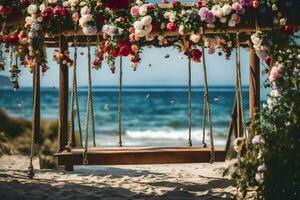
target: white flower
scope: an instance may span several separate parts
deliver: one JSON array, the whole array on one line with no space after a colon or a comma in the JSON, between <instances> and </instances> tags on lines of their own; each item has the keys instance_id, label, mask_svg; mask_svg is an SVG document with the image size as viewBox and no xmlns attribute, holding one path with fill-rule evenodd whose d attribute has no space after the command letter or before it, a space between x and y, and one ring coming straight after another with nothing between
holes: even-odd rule
<instances>
[{"instance_id":1,"label":"white flower","mask_svg":"<svg viewBox=\"0 0 300 200\"><path fill-rule=\"evenodd\" d=\"M258 183L262 183L264 179L264 175L262 173L258 173L255 175L255 179Z\"/></svg>"},{"instance_id":2,"label":"white flower","mask_svg":"<svg viewBox=\"0 0 300 200\"><path fill-rule=\"evenodd\" d=\"M219 18L223 17L223 13L222 9L219 5L215 5L211 8L213 9L211 10L214 15Z\"/></svg>"},{"instance_id":3,"label":"white flower","mask_svg":"<svg viewBox=\"0 0 300 200\"><path fill-rule=\"evenodd\" d=\"M171 14L171 12L166 12L165 11L164 16L165 19L169 19L169 18Z\"/></svg>"},{"instance_id":4,"label":"white flower","mask_svg":"<svg viewBox=\"0 0 300 200\"><path fill-rule=\"evenodd\" d=\"M200 36L200 35L195 34L191 34L190 36L190 40L195 43L198 43L199 42L201 37Z\"/></svg>"},{"instance_id":5,"label":"white flower","mask_svg":"<svg viewBox=\"0 0 300 200\"><path fill-rule=\"evenodd\" d=\"M81 1L79 5L80 5L80 7L86 6L88 4L84 1Z\"/></svg>"},{"instance_id":6,"label":"white flower","mask_svg":"<svg viewBox=\"0 0 300 200\"><path fill-rule=\"evenodd\" d=\"M134 28L140 30L142 30L144 25L143 24L141 21L135 21L134 24Z\"/></svg>"},{"instance_id":7,"label":"white flower","mask_svg":"<svg viewBox=\"0 0 300 200\"><path fill-rule=\"evenodd\" d=\"M33 5L29 5L28 8L28 13L32 15L32 14L36 14L38 10L38 9L37 5L31 4Z\"/></svg>"},{"instance_id":8,"label":"white flower","mask_svg":"<svg viewBox=\"0 0 300 200\"><path fill-rule=\"evenodd\" d=\"M69 7L70 6L70 2L66 1L63 2L63 7Z\"/></svg>"},{"instance_id":9,"label":"white flower","mask_svg":"<svg viewBox=\"0 0 300 200\"><path fill-rule=\"evenodd\" d=\"M160 28L163 29L164 29L166 25L163 23L161 23Z\"/></svg>"},{"instance_id":10,"label":"white flower","mask_svg":"<svg viewBox=\"0 0 300 200\"><path fill-rule=\"evenodd\" d=\"M46 8L45 4L41 4L39 7L40 11L43 12L44 12Z\"/></svg>"},{"instance_id":11,"label":"white flower","mask_svg":"<svg viewBox=\"0 0 300 200\"><path fill-rule=\"evenodd\" d=\"M82 27L86 27L89 25L87 23L91 21L92 21L93 17L92 19L92 15L88 14L84 15L79 19L79 25Z\"/></svg>"},{"instance_id":12,"label":"white flower","mask_svg":"<svg viewBox=\"0 0 300 200\"><path fill-rule=\"evenodd\" d=\"M148 9L146 4L145 4L140 7L139 8L139 13L141 16L145 16L147 13Z\"/></svg>"},{"instance_id":13,"label":"white flower","mask_svg":"<svg viewBox=\"0 0 300 200\"><path fill-rule=\"evenodd\" d=\"M88 27L83 27L83 29L82 29L84 34L87 35L95 35L97 33L97 29L96 26L86 26Z\"/></svg>"},{"instance_id":14,"label":"white flower","mask_svg":"<svg viewBox=\"0 0 300 200\"><path fill-rule=\"evenodd\" d=\"M264 144L265 142L265 141L261 135L258 135L254 136L252 140L252 144L256 145L257 144Z\"/></svg>"},{"instance_id":15,"label":"white flower","mask_svg":"<svg viewBox=\"0 0 300 200\"><path fill-rule=\"evenodd\" d=\"M285 25L286 23L286 19L285 18L281 18L279 22L281 26L282 25Z\"/></svg>"},{"instance_id":16,"label":"white flower","mask_svg":"<svg viewBox=\"0 0 300 200\"><path fill-rule=\"evenodd\" d=\"M38 22L42 22L43 20L43 16L42 18L41 16L37 18L37 20Z\"/></svg>"},{"instance_id":17,"label":"white flower","mask_svg":"<svg viewBox=\"0 0 300 200\"><path fill-rule=\"evenodd\" d=\"M152 17L148 15L146 16L145 16L141 19L141 23L145 26L150 25L152 22Z\"/></svg>"},{"instance_id":18,"label":"white flower","mask_svg":"<svg viewBox=\"0 0 300 200\"><path fill-rule=\"evenodd\" d=\"M137 0L136 3L139 7L140 6L143 4L143 1L139 0Z\"/></svg>"},{"instance_id":19,"label":"white flower","mask_svg":"<svg viewBox=\"0 0 300 200\"><path fill-rule=\"evenodd\" d=\"M57 3L57 0L48 0L49 5L50 4L54 4Z\"/></svg>"},{"instance_id":20,"label":"white flower","mask_svg":"<svg viewBox=\"0 0 300 200\"><path fill-rule=\"evenodd\" d=\"M154 36L149 34L148 33L145 37L146 41L150 41L154 40Z\"/></svg>"},{"instance_id":21,"label":"white flower","mask_svg":"<svg viewBox=\"0 0 300 200\"><path fill-rule=\"evenodd\" d=\"M278 90L274 89L272 90L271 91L269 95L271 95L269 96L275 98L280 96Z\"/></svg>"},{"instance_id":22,"label":"white flower","mask_svg":"<svg viewBox=\"0 0 300 200\"><path fill-rule=\"evenodd\" d=\"M164 36L163 35L159 35L158 38L158 40L163 40L164 38Z\"/></svg>"},{"instance_id":23,"label":"white flower","mask_svg":"<svg viewBox=\"0 0 300 200\"><path fill-rule=\"evenodd\" d=\"M227 18L226 17L222 17L221 19L220 17L220 22L222 23L226 23L227 22Z\"/></svg>"},{"instance_id":24,"label":"white flower","mask_svg":"<svg viewBox=\"0 0 300 200\"><path fill-rule=\"evenodd\" d=\"M180 33L178 34L184 35L185 34L184 31L184 25L180 25L179 28L178 32Z\"/></svg>"},{"instance_id":25,"label":"white flower","mask_svg":"<svg viewBox=\"0 0 300 200\"><path fill-rule=\"evenodd\" d=\"M145 35L147 34L145 30L141 29L136 29L135 32L136 36L141 37L147 36Z\"/></svg>"},{"instance_id":26,"label":"white flower","mask_svg":"<svg viewBox=\"0 0 300 200\"><path fill-rule=\"evenodd\" d=\"M225 4L222 8L223 15L226 16L230 14L232 10L231 6L227 4Z\"/></svg>"},{"instance_id":27,"label":"white flower","mask_svg":"<svg viewBox=\"0 0 300 200\"><path fill-rule=\"evenodd\" d=\"M32 17L27 16L25 19L25 22L29 24L31 24L33 20Z\"/></svg>"},{"instance_id":28,"label":"white flower","mask_svg":"<svg viewBox=\"0 0 300 200\"><path fill-rule=\"evenodd\" d=\"M258 166L257 171L259 172L263 172L267 170L267 168L265 164Z\"/></svg>"},{"instance_id":29,"label":"white flower","mask_svg":"<svg viewBox=\"0 0 300 200\"><path fill-rule=\"evenodd\" d=\"M279 10L278 9L277 5L275 4L272 5L272 10L275 11Z\"/></svg>"},{"instance_id":30,"label":"white flower","mask_svg":"<svg viewBox=\"0 0 300 200\"><path fill-rule=\"evenodd\" d=\"M172 12L169 17L169 21L171 22L175 22L176 20L176 13L174 12Z\"/></svg>"},{"instance_id":31,"label":"white flower","mask_svg":"<svg viewBox=\"0 0 300 200\"><path fill-rule=\"evenodd\" d=\"M148 34L152 31L152 25L151 24L143 27L145 28L143 29L147 35Z\"/></svg>"},{"instance_id":32,"label":"white flower","mask_svg":"<svg viewBox=\"0 0 300 200\"><path fill-rule=\"evenodd\" d=\"M81 10L80 12L81 16L85 15L90 14L91 11L90 8L89 8L86 6L84 6Z\"/></svg>"},{"instance_id":33,"label":"white flower","mask_svg":"<svg viewBox=\"0 0 300 200\"><path fill-rule=\"evenodd\" d=\"M228 25L230 27L235 27L236 23L235 25L235 21L231 20L229 20Z\"/></svg>"}]
</instances>

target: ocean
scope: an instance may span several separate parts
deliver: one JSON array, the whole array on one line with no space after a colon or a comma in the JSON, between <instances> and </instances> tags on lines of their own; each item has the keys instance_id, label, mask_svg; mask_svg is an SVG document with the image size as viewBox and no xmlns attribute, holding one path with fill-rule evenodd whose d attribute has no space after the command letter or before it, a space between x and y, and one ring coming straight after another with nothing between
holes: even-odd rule
<instances>
[{"instance_id":1,"label":"ocean","mask_svg":"<svg viewBox=\"0 0 300 200\"><path fill-rule=\"evenodd\" d=\"M147 87L133 87L124 87L123 92L123 142L124 146L186 146L188 143L188 95L186 86L167 87L163 86ZM118 141L117 131L118 129L118 87L93 87L93 94L97 146L118 146ZM235 86L216 86L209 88L209 94L211 101L212 120L214 137L217 146L224 146L230 121L235 94ZM32 109L32 88L23 88L15 92L11 90L1 90L0 107L13 116L22 118L31 119ZM201 145L202 137L202 125L203 97L204 87L192 87L192 137L194 146ZM41 93L41 115L42 119L58 119L58 92L57 88L42 88ZM87 87L79 87L79 99L82 130L84 130L85 113L87 97ZM248 88L244 86L243 91L245 115L247 121L249 118L249 107ZM78 131L77 119L76 117L75 122ZM209 144L209 138L207 134L207 141Z\"/></svg>"}]
</instances>

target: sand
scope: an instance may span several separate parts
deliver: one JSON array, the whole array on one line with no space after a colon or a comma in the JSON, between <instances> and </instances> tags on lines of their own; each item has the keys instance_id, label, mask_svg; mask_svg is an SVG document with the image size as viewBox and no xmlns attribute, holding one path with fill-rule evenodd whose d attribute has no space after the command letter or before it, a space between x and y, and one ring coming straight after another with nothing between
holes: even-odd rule
<instances>
[{"instance_id":1,"label":"sand","mask_svg":"<svg viewBox=\"0 0 300 200\"><path fill-rule=\"evenodd\" d=\"M76 167L74 172L66 172L62 170L36 170L36 175L32 181L28 179L26 173L28 165L28 158L23 156L4 156L0 158L0 200L25 199L53 199L57 200L64 199L93 199L108 200L129 199L127 200L140 199L150 200L154 199L181 200L200 199L207 200L232 199L236 193L236 189L233 182L227 177L221 177L225 168L233 163L233 161L226 161L225 163L205 164L186 164L164 165L147 165L115 166ZM38 169L38 160L34 159L35 168Z\"/></svg>"}]
</instances>

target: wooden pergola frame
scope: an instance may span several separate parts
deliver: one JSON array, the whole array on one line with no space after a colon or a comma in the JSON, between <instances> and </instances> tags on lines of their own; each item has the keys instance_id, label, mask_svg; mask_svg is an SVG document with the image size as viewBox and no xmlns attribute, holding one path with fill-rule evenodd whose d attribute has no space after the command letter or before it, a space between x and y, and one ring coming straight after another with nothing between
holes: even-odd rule
<instances>
[{"instance_id":1,"label":"wooden pergola frame","mask_svg":"<svg viewBox=\"0 0 300 200\"><path fill-rule=\"evenodd\" d=\"M89 164L97 164L95 165L104 164L108 165L115 164L151 164L170 163L191 162L189 163L200 162L203 158L203 162L209 158L209 152L208 150L206 156L202 156L199 160L199 152L203 152L203 148L191 148L189 152L184 149L176 148L166 151L158 153L157 149L153 150L145 148L136 149L124 148L119 151L115 149L110 149L110 151L103 149L91 149L89 155ZM61 136L59 141L62 152L67 144L68 138L68 126L69 118L68 120L69 81L69 68L63 65L59 65L59 72L59 125ZM255 120L255 113L259 112L260 106L260 61L251 45L249 45L249 56L250 64L249 68L250 74L249 81L249 109L252 122ZM80 165L82 158L82 151L79 149L75 149L75 153L62 153L58 158L59 165L65 165L65 170L73 170L73 165ZM238 129L242 130L242 126L238 127L238 124L243 124L237 120L241 118L236 115L238 107L236 103L235 103L230 124L226 145L225 152L229 151L232 136L235 132L235 137L237 137ZM68 50L68 38L65 36L60 38L63 50ZM221 160L225 156L224 152L220 152L216 151L217 155L216 157ZM35 120L39 121L40 117L37 113ZM122 159L120 160L120 155L122 155ZM156 157L152 157L154 153ZM235 32L239 31L237 28ZM251 131L250 133L250 139L251 137ZM171 159L176 157L176 159Z\"/></svg>"},{"instance_id":2,"label":"wooden pergola frame","mask_svg":"<svg viewBox=\"0 0 300 200\"><path fill-rule=\"evenodd\" d=\"M153 164L181 162L191 162L189 163L205 161L209 158L209 151L200 158L197 156L200 151L203 153L203 148L193 148L188 151L185 149L175 148L162 150L145 148L125 148L120 151L113 149L101 149L101 159L99 156L99 149L92 149L89 156L89 163L96 164ZM60 151L63 151L68 142L68 124L69 120L68 116L69 88L69 70L67 66L60 64L59 69L59 128L60 136L59 141ZM255 113L260 111L260 61L256 54L250 42L246 40L246 42L242 43L243 47L250 47L249 56L250 64L249 69L250 73L249 92L249 104L250 118L252 122L255 120ZM45 43L46 47L56 47L60 44L63 51L68 49L68 43L73 42L74 35L75 35L74 31L66 31L59 37L58 35L48 36L45 37ZM223 29L213 28L211 29L207 28L202 32L206 35L216 35L224 33L237 33L237 32L249 34L249 40L251 34L257 30L257 25L253 24L248 24L248 27L232 28ZM75 154L68 157L68 153L65 153L65 157L58 157L58 161L60 165L65 165L65 170L73 170L73 165L77 165L82 164L82 153L80 149L78 150L75 149ZM38 94L35 100L36 100L37 109L33 118L35 122L35 136L39 135L40 131L40 77L39 66L34 71L38 76L37 84L32 85L37 89ZM236 116L237 110L239 108L235 102L232 114L232 118L229 129L229 132L226 144L226 152L228 151L233 133L235 133L235 137L237 137L237 131L243 127L238 127L240 117ZM86 37L82 32L78 31L76 34L79 37L78 42L78 46L87 46ZM220 152L216 151L216 159L222 160L225 156L224 152ZM165 36L174 36L179 35L179 32L167 32ZM91 36L91 45L96 45L96 40L97 36ZM159 5L162 9L171 7L168 5L162 4L164 5ZM121 153L123 157L123 163L117 155L120 155ZM194 4L184 4L188 7ZM270 30L270 28L263 28L263 30ZM172 159L176 157L176 160ZM153 153L155 154L153 158Z\"/></svg>"}]
</instances>

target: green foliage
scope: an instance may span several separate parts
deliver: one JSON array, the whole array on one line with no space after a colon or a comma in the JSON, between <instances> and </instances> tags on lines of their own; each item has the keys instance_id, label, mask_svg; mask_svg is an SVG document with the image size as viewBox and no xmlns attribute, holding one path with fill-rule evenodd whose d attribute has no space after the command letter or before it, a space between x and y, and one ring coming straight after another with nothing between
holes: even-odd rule
<instances>
[{"instance_id":1,"label":"green foliage","mask_svg":"<svg viewBox=\"0 0 300 200\"><path fill-rule=\"evenodd\" d=\"M250 144L248 151L245 156L239 159L235 166L236 170L232 177L237 181L240 191L244 197L250 189L256 189L256 199L277 200L299 200L300 198L300 120L300 65L299 61L300 57L300 49L294 45L294 35L283 32L273 32L265 35L264 42L269 44L269 54L272 59L273 66L280 66L280 77L273 81L267 80L265 85L273 90L269 96L268 103L263 109L260 120L256 122L253 128L256 134L263 138L263 142L259 144ZM263 165L267 167L263 170L258 167ZM265 70L269 73L272 68L268 68Z\"/></svg>"}]
</instances>

